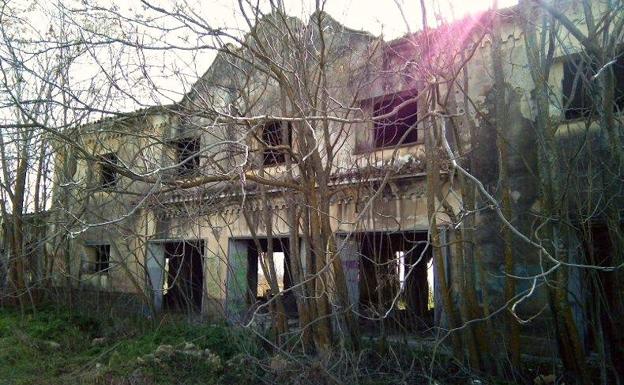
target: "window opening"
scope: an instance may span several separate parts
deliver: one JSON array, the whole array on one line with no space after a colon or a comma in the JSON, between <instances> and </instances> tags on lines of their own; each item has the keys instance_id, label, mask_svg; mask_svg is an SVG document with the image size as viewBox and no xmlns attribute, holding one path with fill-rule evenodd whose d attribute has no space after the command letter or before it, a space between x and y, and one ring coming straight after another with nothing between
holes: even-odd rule
<instances>
[{"instance_id":1,"label":"window opening","mask_svg":"<svg viewBox=\"0 0 624 385\"><path fill-rule=\"evenodd\" d=\"M290 123L284 125L283 122L278 121L274 121L264 125L262 132L262 140L267 147L275 147L284 145L291 146L292 144L292 131ZM287 151L283 149L271 148L265 148L263 152L263 164L266 166L270 166L282 164L286 162ZM283 130L285 126L288 131L286 134L287 138L287 143L284 143L284 139Z\"/></svg>"},{"instance_id":2,"label":"window opening","mask_svg":"<svg viewBox=\"0 0 624 385\"><path fill-rule=\"evenodd\" d=\"M107 274L110 267L110 245L106 244L101 245L89 246L85 247L86 254L85 259L83 263L83 271L89 274L96 274L100 273Z\"/></svg>"},{"instance_id":3,"label":"window opening","mask_svg":"<svg viewBox=\"0 0 624 385\"><path fill-rule=\"evenodd\" d=\"M564 62L562 83L564 114L566 119L570 120L590 117L595 111L594 100L597 95L598 90L596 88L597 82L593 78L598 70L595 65L584 60L578 55L573 55ZM614 94L614 107L617 112L621 112L624 108L624 53L615 59L615 62L605 68L606 71L613 71L615 87Z\"/></svg>"},{"instance_id":4,"label":"window opening","mask_svg":"<svg viewBox=\"0 0 624 385\"><path fill-rule=\"evenodd\" d=\"M118 156L114 153L109 153L100 156L100 186L103 188L110 188L115 187L117 182L118 178L116 167L118 163Z\"/></svg>"},{"instance_id":5,"label":"window opening","mask_svg":"<svg viewBox=\"0 0 624 385\"><path fill-rule=\"evenodd\" d=\"M391 113L397 109L392 115L374 120L374 144L376 148L380 148L398 145L416 143L418 139L418 132L415 128L409 129L416 125L418 119L417 112L417 104L415 100L415 95L411 94L403 95L395 94L386 97L373 105L373 117L379 117ZM402 140L401 140L406 133L408 135ZM402 106L401 105L409 100L409 102Z\"/></svg>"},{"instance_id":6,"label":"window opening","mask_svg":"<svg viewBox=\"0 0 624 385\"><path fill-rule=\"evenodd\" d=\"M178 175L183 176L187 176L197 171L200 166L200 159L199 155L201 143L200 138L196 137L197 138L186 138L174 141L173 144L176 151L176 163L178 164L177 171Z\"/></svg>"}]
</instances>

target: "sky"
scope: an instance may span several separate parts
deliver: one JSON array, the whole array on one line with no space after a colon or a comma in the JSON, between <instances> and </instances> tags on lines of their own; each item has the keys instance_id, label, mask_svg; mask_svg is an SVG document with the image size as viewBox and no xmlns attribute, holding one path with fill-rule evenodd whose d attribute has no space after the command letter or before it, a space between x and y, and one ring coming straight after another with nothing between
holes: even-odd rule
<instances>
[{"instance_id":1,"label":"sky","mask_svg":"<svg viewBox=\"0 0 624 385\"><path fill-rule=\"evenodd\" d=\"M104 47L91 51L77 62L72 73L74 80L85 84L84 89L105 87L107 81L119 84L121 89L134 94L115 98L116 105L107 106L112 110L130 111L150 105L175 103L209 67L216 54L215 50L161 50L136 52L128 47ZM172 41L190 45L205 41L209 42L211 38L198 36L195 31L182 28L175 29L165 36L159 30L143 27L137 21L146 20L151 16L156 17L151 21L169 27L179 27L179 21L165 18L154 12L150 12L140 0L60 0L45 2L34 0L13 0L9 3L24 10L23 14L40 33L44 34L50 30L58 31L64 28L53 24L59 21L49 17L58 8L77 10L89 9L75 19L100 31L108 25L105 34L134 30L143 33L155 42ZM352 29L363 30L390 40L418 30L421 24L420 0L325 0L324 10L340 23ZM238 34L246 32L249 28L241 15L237 0L147 0L150 4L175 12L177 7L183 7L181 13L191 12L212 27L226 28ZM430 24L435 24L435 18L451 20L486 10L490 7L493 0L424 0L428 7ZM306 20L315 9L315 0L283 0L287 14ZM108 22L98 20L93 9L99 7L108 9ZM498 7L514 5L518 0L498 0ZM103 76L102 65L110 71ZM145 80L144 72L149 75L149 81ZM259 0L267 5L267 0ZM123 22L126 17L131 21Z\"/></svg>"},{"instance_id":2,"label":"sky","mask_svg":"<svg viewBox=\"0 0 624 385\"><path fill-rule=\"evenodd\" d=\"M383 35L384 39L391 40L418 30L422 22L420 14L420 0L325 0L324 10L340 23L352 29L367 31L375 35ZM236 0L213 0L209 1L201 0L186 0L191 8L201 10L201 16L212 26L248 30L240 14ZM487 10L492 6L492 0L424 0L429 8L429 19L431 24L435 24L435 19L452 20ZM284 6L288 14L306 20L315 9L315 0L284 0ZM196 72L190 78L203 74L208 68L214 57L215 52L206 52L199 61L194 58L185 63ZM502 8L516 4L518 0L498 0L498 7ZM171 6L171 2L166 0L160 0L159 4L166 8Z\"/></svg>"},{"instance_id":3,"label":"sky","mask_svg":"<svg viewBox=\"0 0 624 385\"><path fill-rule=\"evenodd\" d=\"M102 109L109 112L92 113L85 120L90 121L99 119L111 112L128 112L154 105L175 103L209 67L216 54L215 50L137 50L121 44L107 44L92 47L75 62L70 71L72 90L78 90L80 101L77 106L82 108L82 103L92 106L104 99ZM95 31L91 38L101 32L107 35L123 34L134 29L138 37L142 34L155 42L164 41L185 42L191 46L202 39L186 29L173 28L167 36L161 36L162 31L141 26L141 19L150 16L140 0L9 0L5 4L14 9L18 19L13 25L4 25L20 39L54 39L71 29L80 37L85 26ZM326 0L324 10L340 23L352 29L363 30L390 40L418 30L421 23L419 0ZM184 6L212 27L222 27L242 35L249 28L240 14L237 0L145 0L169 10ZM429 7L431 25L436 17L451 20L489 9L492 0L424 0ZM55 50L46 51L41 60L26 60L33 72L23 72L26 90L30 85L35 93L43 82L36 77L49 72L48 63L54 63ZM314 10L315 0L283 0L287 14L306 20ZM15 119L9 103L7 108L0 108L0 122L11 122ZM499 8L513 5L518 0L499 0ZM105 8L108 18L96 15L97 7ZM176 20L163 20L163 27L175 27ZM71 15L61 24L60 9ZM9 57L5 46L0 46L0 57ZM124 23L124 16L133 21ZM269 0L241 0L253 2Z\"/></svg>"},{"instance_id":4,"label":"sky","mask_svg":"<svg viewBox=\"0 0 624 385\"><path fill-rule=\"evenodd\" d=\"M411 31L415 31L421 23L420 0L327 0L326 5L326 11L344 25L353 29L365 30L377 35L383 34L386 39L393 39L404 35L407 30L406 21ZM450 20L486 10L491 7L492 0L440 0L436 1L426 0L424 3L432 5L431 13L436 13L444 19ZM305 14L307 10L313 9L313 1L286 0L285 5L288 12L295 16ZM499 7L506 7L517 3L517 0L498 0ZM399 10L403 10L404 18Z\"/></svg>"}]
</instances>

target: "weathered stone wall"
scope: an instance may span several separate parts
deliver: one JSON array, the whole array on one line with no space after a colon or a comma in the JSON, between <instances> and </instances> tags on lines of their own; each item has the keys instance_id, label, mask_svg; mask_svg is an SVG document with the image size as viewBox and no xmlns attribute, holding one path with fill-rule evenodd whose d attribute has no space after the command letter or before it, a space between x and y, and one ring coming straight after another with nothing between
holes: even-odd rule
<instances>
[{"instance_id":1,"label":"weathered stone wall","mask_svg":"<svg viewBox=\"0 0 624 385\"><path fill-rule=\"evenodd\" d=\"M343 125L333 120L330 124L332 135L345 135L335 165L336 182L354 186L330 204L332 227L335 232L429 230L424 178L424 146L422 141L397 148L395 164L387 164L395 149L374 149L370 144L372 127L370 103L364 101L405 90L422 90L418 63L423 60L418 43L401 41L387 44L362 33L347 30L329 19L326 30L332 54L329 67L331 96L357 112L335 105L331 110L331 115L363 120ZM144 284L144 264L147 241L166 240L203 239L206 244L204 259L204 312L225 314L231 240L250 238L251 232L241 210L246 210L257 224L258 235L263 236L261 204L252 192L246 196L246 207L241 207L242 197L239 190L225 189L226 183L212 185L212 190L191 189L173 192L154 210L139 210L121 225L128 228L127 234L114 225L107 234L102 227L87 230L75 243L75 256L79 259L81 242L110 239L118 246L113 259L126 262L136 282L127 281L128 271L113 272L102 288L136 291L136 283ZM249 133L261 125L257 122L243 128L232 124L216 124L220 113L233 116L235 107L247 117L270 115L300 118L303 112L292 107L307 105L305 97L296 93L288 95L284 111L278 83L268 79L262 63L249 63L235 57L248 54L242 48L229 47L218 55L210 69L182 103L187 111L209 107L218 111L193 114L187 120L161 116L152 118L140 129L160 133L163 142L172 138L199 134L203 147L211 147L204 155L211 156L228 150L220 141L247 138L244 142L252 150L259 147ZM509 149L507 159L512 205L511 222L520 232L532 236L539 219L535 211L539 208L539 182L537 178L537 145L533 123L532 79L528 67L521 28L512 18L502 25L502 46L506 94L507 126L503 128ZM491 59L491 41L484 39L467 65L468 96L475 105L466 113L475 124L473 133L463 126L460 136L470 144L469 169L500 202L501 195L499 138L497 133ZM492 204L480 196L477 201L475 258L482 260L485 268L478 294L483 303L486 290L493 310L504 305L504 285L506 273L528 278L541 272L542 266L537 250L518 237L513 237L514 272L506 272L504 267L502 223L493 210L484 208ZM163 144L128 141L125 135L93 143L119 152L121 160L135 166L137 159L149 159L151 163L137 171L154 169L163 159ZM118 198L109 193L97 192L92 198L92 205L99 208L88 221L106 221L129 212L137 203L136 199ZM286 222L288 201L279 191L270 193L274 236L287 236L292 228ZM576 48L572 45L557 51L550 81L553 88L552 116L560 120L562 113L560 99L563 56ZM517 308L519 317L548 316L545 290L540 280L537 290ZM383 172L394 167L398 173L367 209L364 204L374 191ZM284 65L294 69L297 58L287 47L276 44L273 49ZM243 154L239 151L219 161L223 168L234 173L234 166L245 164ZM451 281L457 291L461 290L461 262L451 256ZM122 180L120 187L141 195L149 189L150 183L128 183ZM463 41L476 41L480 32L478 27L467 25ZM75 178L88 180L89 166L83 161ZM517 293L529 289L533 280L518 279ZM256 32L268 42L273 36L260 25ZM283 168L273 167L263 171L277 179ZM452 228L449 217L438 215L438 224ZM460 210L461 192L455 191L460 196L450 203L457 214ZM256 157L244 170L254 174L258 161ZM292 28L305 29L300 21L288 19ZM422 99L419 103L419 114L430 112ZM311 28L312 42L318 45L318 32ZM382 76L375 73L384 67L390 71ZM443 195L452 187L447 179ZM582 132L582 127L573 126L571 131ZM535 331L533 325L522 332ZM418 127L421 139L424 127Z\"/></svg>"}]
</instances>

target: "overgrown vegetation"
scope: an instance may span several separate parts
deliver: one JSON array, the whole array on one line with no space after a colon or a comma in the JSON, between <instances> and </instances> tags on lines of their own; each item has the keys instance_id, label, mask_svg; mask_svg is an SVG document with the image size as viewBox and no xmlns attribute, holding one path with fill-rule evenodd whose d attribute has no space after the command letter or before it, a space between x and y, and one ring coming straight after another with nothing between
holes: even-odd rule
<instances>
[{"instance_id":1,"label":"overgrown vegetation","mask_svg":"<svg viewBox=\"0 0 624 385\"><path fill-rule=\"evenodd\" d=\"M2 384L155 384L218 383L229 378L224 373L224 368L243 351L252 358L256 353L246 342L252 342L252 337L221 325L207 324L195 324L170 318L156 324L144 319L124 319L98 318L92 316L50 309L24 314L11 310L1 309L0 314L0 376Z\"/></svg>"},{"instance_id":2,"label":"overgrown vegetation","mask_svg":"<svg viewBox=\"0 0 624 385\"><path fill-rule=\"evenodd\" d=\"M395 41L346 28L330 16L322 0L296 18L282 1L239 2L232 11L241 20L218 27L203 12L211 9L175 1L159 6L144 0L136 7L60 1L49 7L45 2L4 2L0 15L0 122L0 304L36 307L39 294L69 293L63 306L138 293L133 300L156 317L164 311L217 314L232 323L254 322L270 330L265 337L247 329L168 318L157 322L135 319L117 321L54 310L7 314L0 338L0 383L301 383L477 383L472 373L531 384L539 383L527 368L533 354L548 364L553 384L624 384L624 260L624 123L623 0L525 0L514 6L455 21L429 18L439 1L420 0L419 13L402 9L406 35ZM433 344L444 345L451 357L431 354ZM401 339L426 347L420 350L388 342ZM406 21L423 16L415 30ZM421 343L422 334L439 338Z\"/></svg>"},{"instance_id":3,"label":"overgrown vegetation","mask_svg":"<svg viewBox=\"0 0 624 385\"><path fill-rule=\"evenodd\" d=\"M443 357L437 358L435 368L430 368L431 354L425 350L401 344L384 344L371 340L356 354L342 353L313 358L295 354L285 356L264 348L263 339L246 330L237 329L223 324L192 323L187 319L166 318L157 322L142 318L109 318L49 308L23 314L9 309L0 309L0 377L2 385L109 384L119 385L186 384L322 384L353 383L366 384L427 383L434 377L437 384L456 384L477 383L475 377L450 359Z\"/></svg>"}]
</instances>

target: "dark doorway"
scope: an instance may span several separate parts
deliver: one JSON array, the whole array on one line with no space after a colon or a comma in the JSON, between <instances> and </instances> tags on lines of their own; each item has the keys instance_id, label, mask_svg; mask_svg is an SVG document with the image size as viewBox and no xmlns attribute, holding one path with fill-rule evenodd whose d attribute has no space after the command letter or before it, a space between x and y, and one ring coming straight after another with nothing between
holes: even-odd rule
<instances>
[{"instance_id":1,"label":"dark doorway","mask_svg":"<svg viewBox=\"0 0 624 385\"><path fill-rule=\"evenodd\" d=\"M267 263L268 239L258 239L259 246L252 240L248 240L248 266L247 277L249 292L247 301L250 306L257 306L267 302L271 298L275 295L270 288L269 282L263 271L261 263ZM283 297L283 300L287 316L293 318L297 316L297 311L296 300L293 291L287 290L292 287L293 280L291 272L290 263L289 241L288 238L272 238L273 258L280 293Z\"/></svg>"},{"instance_id":2,"label":"dark doorway","mask_svg":"<svg viewBox=\"0 0 624 385\"><path fill-rule=\"evenodd\" d=\"M583 281L586 286L586 297L584 304L586 324L586 346L589 351L603 354L607 364L616 369L617 374L621 376L624 372L619 365L624 359L624 323L621 316L624 306L623 293L618 284L619 270L583 269ZM610 229L606 223L592 223L584 229L583 237L587 264L602 267L613 267L618 265L618 251L614 240L622 232L622 227Z\"/></svg>"},{"instance_id":3,"label":"dark doorway","mask_svg":"<svg viewBox=\"0 0 624 385\"><path fill-rule=\"evenodd\" d=\"M203 241L180 241L178 242L168 242L164 243L165 258L165 281L163 295L164 309L168 311L179 311L198 312L201 310L203 287L203 263L204 245Z\"/></svg>"},{"instance_id":4,"label":"dark doorway","mask_svg":"<svg viewBox=\"0 0 624 385\"><path fill-rule=\"evenodd\" d=\"M375 318L384 315L389 312L387 326L399 329L415 330L428 328L433 325L434 292L433 281L433 270L431 249L427 244L427 236L425 232L372 232L359 235L361 258L360 282L359 287L360 311Z\"/></svg>"}]
</instances>

